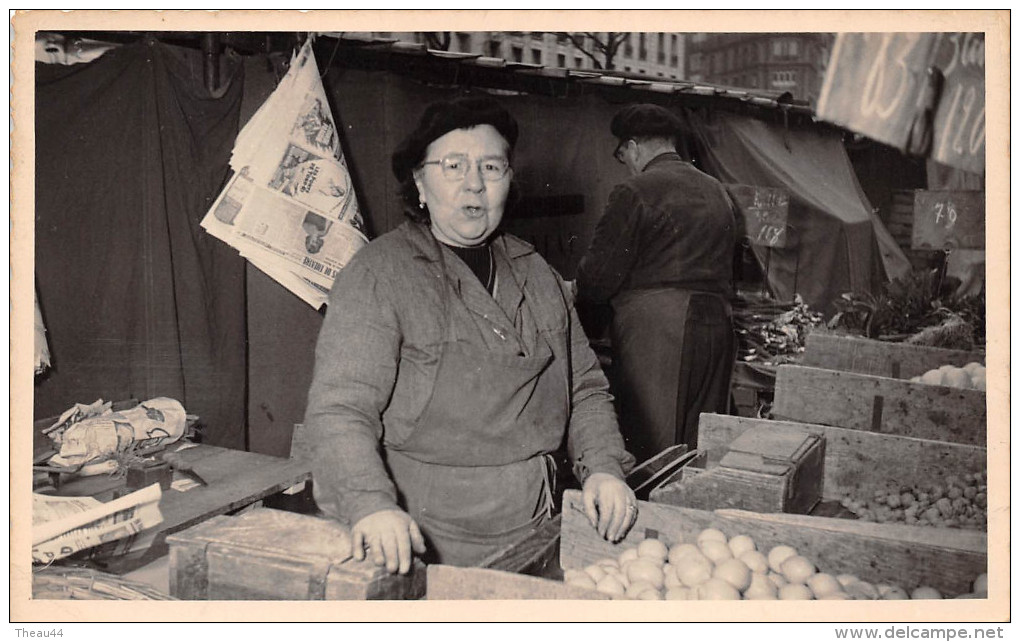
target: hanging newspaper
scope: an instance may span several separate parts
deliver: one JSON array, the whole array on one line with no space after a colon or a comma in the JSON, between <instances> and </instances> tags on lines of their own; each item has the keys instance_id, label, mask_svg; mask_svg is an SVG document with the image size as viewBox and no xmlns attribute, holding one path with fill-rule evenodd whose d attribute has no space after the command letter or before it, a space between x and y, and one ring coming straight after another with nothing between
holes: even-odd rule
<instances>
[{"instance_id":1,"label":"hanging newspaper","mask_svg":"<svg viewBox=\"0 0 1020 642\"><path fill-rule=\"evenodd\" d=\"M241 255L315 308L322 307L338 271L368 242L350 176L309 40L292 59L290 69L273 93L239 133L230 162L234 174L201 223L209 233L238 250Z\"/></svg>"}]
</instances>

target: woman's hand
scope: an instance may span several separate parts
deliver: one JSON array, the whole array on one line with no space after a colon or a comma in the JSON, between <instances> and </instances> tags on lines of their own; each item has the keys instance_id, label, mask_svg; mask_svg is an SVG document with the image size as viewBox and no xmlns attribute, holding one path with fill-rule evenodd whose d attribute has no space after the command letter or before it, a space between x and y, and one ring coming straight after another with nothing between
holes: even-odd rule
<instances>
[{"instance_id":1,"label":"woman's hand","mask_svg":"<svg viewBox=\"0 0 1020 642\"><path fill-rule=\"evenodd\" d=\"M612 542L616 542L623 538L637 519L637 503L635 495L625 482L607 473L592 473L583 485L582 494L585 511L592 525L602 537Z\"/></svg>"},{"instance_id":2,"label":"woman's hand","mask_svg":"<svg viewBox=\"0 0 1020 642\"><path fill-rule=\"evenodd\" d=\"M370 550L375 564L379 566L385 566L390 574L398 571L404 575L410 570L413 556L412 551L422 555L426 550L425 542L417 523L405 512L398 510L382 510L364 517L355 524L352 530L352 554L355 560L360 561L366 558L366 550Z\"/></svg>"}]
</instances>

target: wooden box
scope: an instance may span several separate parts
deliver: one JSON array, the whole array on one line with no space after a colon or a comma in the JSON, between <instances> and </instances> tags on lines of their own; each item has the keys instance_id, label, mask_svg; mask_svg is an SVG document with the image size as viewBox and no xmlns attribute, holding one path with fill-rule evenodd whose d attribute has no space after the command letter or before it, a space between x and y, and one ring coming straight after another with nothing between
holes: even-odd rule
<instances>
[{"instance_id":1,"label":"wooden box","mask_svg":"<svg viewBox=\"0 0 1020 642\"><path fill-rule=\"evenodd\" d=\"M890 435L829 426L705 413L699 419L699 450L705 458L704 468L716 467L727 453L731 443L747 431L767 427L784 427L813 432L825 437L822 492L822 501L837 501L847 495L870 499L875 491L886 488L890 482L897 485L922 486L941 482L945 476L981 472L987 470L987 450L981 446L923 439L899 435ZM664 495L673 492L666 484L652 492L653 501L676 503Z\"/></svg>"},{"instance_id":2,"label":"wooden box","mask_svg":"<svg viewBox=\"0 0 1020 642\"><path fill-rule=\"evenodd\" d=\"M260 508L235 516L218 516L169 537L170 595L183 600L286 600L417 599L425 594L425 567L418 560L408 575L390 574L370 561L355 562L350 555L350 538L348 529L335 521L289 512Z\"/></svg>"},{"instance_id":3,"label":"wooden box","mask_svg":"<svg viewBox=\"0 0 1020 642\"><path fill-rule=\"evenodd\" d=\"M898 379L908 379L944 365L964 366L972 362L985 363L985 357L982 353L875 340L859 337L837 335L814 331L807 336L805 350L800 361L800 365L811 367L873 375Z\"/></svg>"},{"instance_id":4,"label":"wooden box","mask_svg":"<svg viewBox=\"0 0 1020 642\"><path fill-rule=\"evenodd\" d=\"M788 425L758 425L735 436L725 455L713 467L702 472L686 467L684 476L671 484L658 487L651 495L652 500L703 509L736 508L766 513L773 512L808 513L821 500L824 469L825 440L823 436Z\"/></svg>"},{"instance_id":5,"label":"wooden box","mask_svg":"<svg viewBox=\"0 0 1020 642\"><path fill-rule=\"evenodd\" d=\"M897 584L909 591L918 586L932 586L948 596L968 593L976 576L987 571L987 535L982 532L892 525L804 515L776 513L765 514L734 509L712 511L640 501L636 523L621 542L614 544L602 539L586 519L580 491L568 490L564 493L560 556L562 569L580 569L602 558L617 557L625 550L636 546L647 537L654 537L669 545L680 540L693 541L704 528L716 528L731 538L739 533L752 537L761 552L780 544L789 545L816 564L819 570L835 575L848 573L872 583Z\"/></svg>"},{"instance_id":6,"label":"wooden box","mask_svg":"<svg viewBox=\"0 0 1020 642\"><path fill-rule=\"evenodd\" d=\"M986 393L982 391L924 384L885 377L783 364L778 369L772 416L777 419L832 426L941 441L948 441L982 446L986 445L987 423Z\"/></svg>"},{"instance_id":7,"label":"wooden box","mask_svg":"<svg viewBox=\"0 0 1020 642\"><path fill-rule=\"evenodd\" d=\"M491 599L510 600L533 599L568 599L572 600L585 599L609 599L609 596L596 591L566 584L558 581L487 568L464 568L435 564L427 567L427 579L426 600L478 600Z\"/></svg>"}]
</instances>

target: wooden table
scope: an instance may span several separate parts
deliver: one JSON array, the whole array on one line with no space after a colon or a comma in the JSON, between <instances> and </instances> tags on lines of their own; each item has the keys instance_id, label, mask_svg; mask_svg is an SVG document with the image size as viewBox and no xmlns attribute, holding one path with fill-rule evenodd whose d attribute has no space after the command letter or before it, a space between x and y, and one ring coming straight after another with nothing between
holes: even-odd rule
<instances>
[{"instance_id":1,"label":"wooden table","mask_svg":"<svg viewBox=\"0 0 1020 642\"><path fill-rule=\"evenodd\" d=\"M123 573L140 567L168 553L165 536L182 530L215 516L232 512L311 479L310 466L305 462L200 444L179 452L179 458L207 481L209 486L182 485L178 482L188 479L179 472L175 473L175 486L181 486L184 490L172 488L164 491L160 503L163 518L152 546L143 552L110 560L103 570L115 573ZM106 476L75 479L62 485L54 494L65 496L89 495L106 502L116 493L125 491L123 479L116 480Z\"/></svg>"}]
</instances>

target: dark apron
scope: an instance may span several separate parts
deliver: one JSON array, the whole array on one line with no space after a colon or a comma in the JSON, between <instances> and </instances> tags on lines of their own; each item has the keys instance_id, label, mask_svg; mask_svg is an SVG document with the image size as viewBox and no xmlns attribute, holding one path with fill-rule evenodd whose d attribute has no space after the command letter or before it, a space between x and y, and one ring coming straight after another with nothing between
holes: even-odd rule
<instances>
[{"instance_id":1,"label":"dark apron","mask_svg":"<svg viewBox=\"0 0 1020 642\"><path fill-rule=\"evenodd\" d=\"M729 406L730 384L736 347L729 302L723 295L673 288L657 288L628 291L613 299L614 316L611 329L613 352L614 389L619 401L621 430L628 450L641 462L676 444L686 443L693 449L697 444L698 416L703 412L727 413Z\"/></svg>"},{"instance_id":2,"label":"dark apron","mask_svg":"<svg viewBox=\"0 0 1020 642\"><path fill-rule=\"evenodd\" d=\"M464 304L452 293L443 258L444 341L431 396L409 437L399 444L384 444L387 463L404 506L424 532L429 548L426 561L463 566L473 565L501 547L514 542L551 515L553 467L548 451L550 427L565 427L568 419L569 389L565 365L555 358L546 338L540 331L534 353L526 356L496 352L456 337L451 307Z\"/></svg>"}]
</instances>

